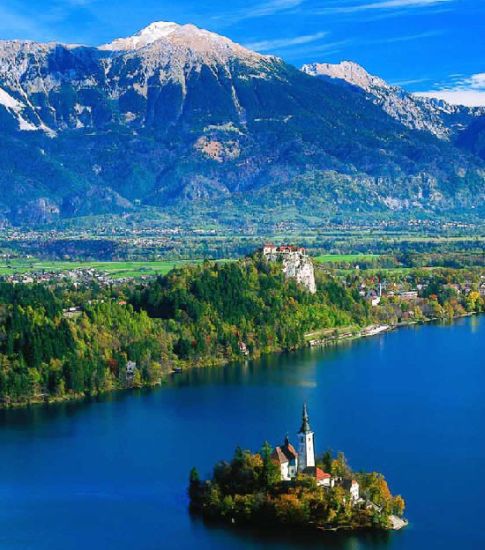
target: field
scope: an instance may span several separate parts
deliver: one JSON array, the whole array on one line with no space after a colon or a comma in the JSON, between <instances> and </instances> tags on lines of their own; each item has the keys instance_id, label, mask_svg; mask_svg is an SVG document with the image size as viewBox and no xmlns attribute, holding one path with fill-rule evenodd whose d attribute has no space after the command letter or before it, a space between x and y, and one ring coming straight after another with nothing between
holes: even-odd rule
<instances>
[{"instance_id":1,"label":"field","mask_svg":"<svg viewBox=\"0 0 485 550\"><path fill-rule=\"evenodd\" d=\"M65 272L77 269L95 269L99 272L107 273L111 278L138 278L144 276L164 275L174 268L181 265L198 263L203 260L179 260L139 261L69 261L45 260L21 258L17 259L4 260L0 265L0 276L45 272ZM334 255L323 255L313 258L317 263L355 262L370 260L379 256L368 254L336 254Z\"/></svg>"},{"instance_id":2,"label":"field","mask_svg":"<svg viewBox=\"0 0 485 550\"><path fill-rule=\"evenodd\" d=\"M100 272L108 273L113 278L120 278L124 277L137 278L143 276L163 275L167 273L175 267L190 263L197 263L202 260L183 261L185 260L173 261L150 261L142 262L117 261L105 262L57 261L44 261L33 259L11 259L0 264L0 276L38 272L61 272L79 269L95 269Z\"/></svg>"},{"instance_id":3,"label":"field","mask_svg":"<svg viewBox=\"0 0 485 550\"><path fill-rule=\"evenodd\" d=\"M325 255L320 255L313 258L315 262L322 263L352 262L367 261L376 259L380 256L376 254L329 254Z\"/></svg>"}]
</instances>

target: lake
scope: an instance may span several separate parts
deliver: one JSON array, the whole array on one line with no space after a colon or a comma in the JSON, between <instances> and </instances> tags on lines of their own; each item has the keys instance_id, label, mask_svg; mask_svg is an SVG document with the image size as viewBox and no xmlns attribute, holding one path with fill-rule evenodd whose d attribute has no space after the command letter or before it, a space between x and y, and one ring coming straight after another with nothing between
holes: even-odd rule
<instances>
[{"instance_id":1,"label":"lake","mask_svg":"<svg viewBox=\"0 0 485 550\"><path fill-rule=\"evenodd\" d=\"M121 548L274 549L321 548L348 550L454 549L485 548L483 521L485 509L485 317L464 318L450 325L437 324L408 328L328 349L318 349L275 355L248 364L176 374L167 386L154 390L120 393L88 402L0 412L0 548ZM236 445L257 450L267 438L273 445L281 443L287 431L294 443L304 400L307 404L318 451L343 449L353 469L376 470L385 474L392 492L404 495L410 527L400 532L367 535L311 536L242 532L229 528L208 526L188 515L186 489L190 467L195 466L206 476L217 459L230 458Z\"/></svg>"}]
</instances>

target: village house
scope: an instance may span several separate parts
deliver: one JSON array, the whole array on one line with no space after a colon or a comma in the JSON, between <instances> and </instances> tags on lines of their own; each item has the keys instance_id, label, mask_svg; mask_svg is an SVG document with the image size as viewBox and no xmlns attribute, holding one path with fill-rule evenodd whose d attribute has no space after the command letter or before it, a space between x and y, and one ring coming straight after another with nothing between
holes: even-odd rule
<instances>
[{"instance_id":1,"label":"village house","mask_svg":"<svg viewBox=\"0 0 485 550\"><path fill-rule=\"evenodd\" d=\"M418 296L418 291L416 290L412 290L408 291L400 291L398 295L401 300L408 301L412 301L417 300Z\"/></svg>"},{"instance_id":2,"label":"village house","mask_svg":"<svg viewBox=\"0 0 485 550\"><path fill-rule=\"evenodd\" d=\"M301 427L297 435L298 441L298 453L289 441L288 435L285 439L284 444L275 448L271 456L273 462L279 466L282 481L290 481L300 475L310 476L315 478L317 485L322 487L331 488L339 485L349 492L352 501L356 502L360 499L359 492L359 485L357 481L353 479L347 479L333 476L326 472L316 465L314 442L314 433L310 427L306 403L303 408L302 421Z\"/></svg>"},{"instance_id":3,"label":"village house","mask_svg":"<svg viewBox=\"0 0 485 550\"><path fill-rule=\"evenodd\" d=\"M126 365L126 378L129 382L133 381L137 367L137 366L136 362L132 361L128 361Z\"/></svg>"}]
</instances>

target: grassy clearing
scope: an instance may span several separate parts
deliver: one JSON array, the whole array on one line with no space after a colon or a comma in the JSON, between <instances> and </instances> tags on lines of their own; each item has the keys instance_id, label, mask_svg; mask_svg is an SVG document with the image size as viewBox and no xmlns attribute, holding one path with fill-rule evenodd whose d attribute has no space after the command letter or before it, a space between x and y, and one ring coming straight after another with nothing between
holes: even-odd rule
<instances>
[{"instance_id":1,"label":"grassy clearing","mask_svg":"<svg viewBox=\"0 0 485 550\"><path fill-rule=\"evenodd\" d=\"M342 327L326 328L322 329L309 333L305 334L305 341L318 340L327 338L332 337L337 337L343 334L350 333L356 333L360 330L359 327L352 325Z\"/></svg>"},{"instance_id":2,"label":"grassy clearing","mask_svg":"<svg viewBox=\"0 0 485 550\"><path fill-rule=\"evenodd\" d=\"M379 255L375 254L329 254L327 255L323 255L317 256L313 258L315 262L322 263L352 262L367 261L379 258Z\"/></svg>"},{"instance_id":3,"label":"grassy clearing","mask_svg":"<svg viewBox=\"0 0 485 550\"><path fill-rule=\"evenodd\" d=\"M95 269L100 272L108 273L110 277L117 278L126 277L135 278L145 276L164 275L174 268L182 265L199 263L203 260L157 261L136 262L118 261L99 262L61 261L44 261L33 259L13 259L0 265L0 276L38 272L65 272L77 269Z\"/></svg>"}]
</instances>

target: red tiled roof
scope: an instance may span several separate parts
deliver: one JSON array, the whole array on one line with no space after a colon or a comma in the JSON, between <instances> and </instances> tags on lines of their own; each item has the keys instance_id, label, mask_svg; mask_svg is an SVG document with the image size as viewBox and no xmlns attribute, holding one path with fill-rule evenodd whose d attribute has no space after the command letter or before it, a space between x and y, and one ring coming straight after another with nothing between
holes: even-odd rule
<instances>
[{"instance_id":1,"label":"red tiled roof","mask_svg":"<svg viewBox=\"0 0 485 550\"><path fill-rule=\"evenodd\" d=\"M316 469L315 476L317 480L321 480L328 479L332 477L331 474L325 472L321 469L317 467Z\"/></svg>"},{"instance_id":2,"label":"red tiled roof","mask_svg":"<svg viewBox=\"0 0 485 550\"><path fill-rule=\"evenodd\" d=\"M276 447L273 452L272 451L271 457L274 461L280 464L283 464L290 461L288 458L282 450L281 447Z\"/></svg>"},{"instance_id":3,"label":"red tiled roof","mask_svg":"<svg viewBox=\"0 0 485 550\"><path fill-rule=\"evenodd\" d=\"M272 453L271 458L280 464L288 462L297 458L298 454L292 445L288 442L281 446L277 446Z\"/></svg>"},{"instance_id":4,"label":"red tiled roof","mask_svg":"<svg viewBox=\"0 0 485 550\"><path fill-rule=\"evenodd\" d=\"M326 479L330 479L332 477L331 474L324 472L321 468L315 467L306 467L304 471L305 475L310 475L315 477L317 481L321 481Z\"/></svg>"},{"instance_id":5,"label":"red tiled roof","mask_svg":"<svg viewBox=\"0 0 485 550\"><path fill-rule=\"evenodd\" d=\"M291 443L286 443L281 449L285 455L289 458L297 458L298 454L295 449Z\"/></svg>"}]
</instances>

